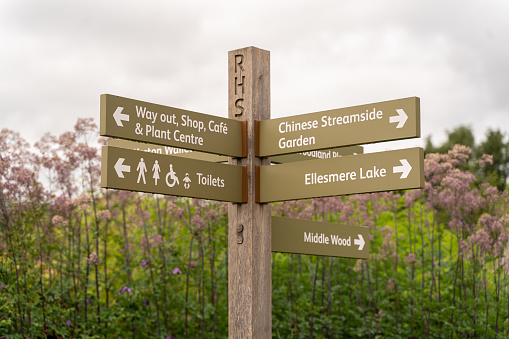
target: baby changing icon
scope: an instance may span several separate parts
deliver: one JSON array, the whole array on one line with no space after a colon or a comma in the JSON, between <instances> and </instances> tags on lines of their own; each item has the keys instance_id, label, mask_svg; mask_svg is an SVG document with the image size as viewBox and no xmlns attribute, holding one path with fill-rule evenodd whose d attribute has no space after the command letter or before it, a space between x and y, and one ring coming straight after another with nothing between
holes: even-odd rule
<instances>
[{"instance_id":1,"label":"baby changing icon","mask_svg":"<svg viewBox=\"0 0 509 339\"><path fill-rule=\"evenodd\" d=\"M179 184L179 180L174 171L173 168L172 164L170 164L170 171L167 173L166 178L166 184L170 187L174 187L176 183L178 186ZM171 184L170 184L169 180L170 178L173 180Z\"/></svg>"},{"instance_id":2,"label":"baby changing icon","mask_svg":"<svg viewBox=\"0 0 509 339\"><path fill-rule=\"evenodd\" d=\"M190 184L191 180L188 173L186 173L184 180L183 178L184 184L185 189L189 189L190 188Z\"/></svg>"}]
</instances>

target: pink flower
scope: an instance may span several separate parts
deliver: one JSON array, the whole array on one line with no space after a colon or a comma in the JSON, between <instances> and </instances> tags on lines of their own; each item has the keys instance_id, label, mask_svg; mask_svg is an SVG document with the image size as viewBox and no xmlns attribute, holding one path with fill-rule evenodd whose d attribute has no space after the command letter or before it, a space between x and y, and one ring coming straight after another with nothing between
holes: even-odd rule
<instances>
[{"instance_id":1,"label":"pink flower","mask_svg":"<svg viewBox=\"0 0 509 339\"><path fill-rule=\"evenodd\" d=\"M102 259L99 258L96 252L92 252L88 258L85 258L85 262L88 264L92 264L96 266L100 265L102 263Z\"/></svg>"},{"instance_id":2,"label":"pink flower","mask_svg":"<svg viewBox=\"0 0 509 339\"><path fill-rule=\"evenodd\" d=\"M104 220L110 220L112 217L111 212L108 210L101 210L103 211L98 211L98 215L99 219Z\"/></svg>"},{"instance_id":3,"label":"pink flower","mask_svg":"<svg viewBox=\"0 0 509 339\"><path fill-rule=\"evenodd\" d=\"M482 167L486 167L486 165L493 165L493 156L488 154L483 154L481 158L481 159L478 160L478 164Z\"/></svg>"},{"instance_id":4,"label":"pink flower","mask_svg":"<svg viewBox=\"0 0 509 339\"><path fill-rule=\"evenodd\" d=\"M174 267L176 268L172 271L172 274L182 274L182 272L178 267Z\"/></svg>"},{"instance_id":5,"label":"pink flower","mask_svg":"<svg viewBox=\"0 0 509 339\"><path fill-rule=\"evenodd\" d=\"M61 216L60 215L56 215L52 218L52 222L56 227L60 227L67 226L68 222Z\"/></svg>"},{"instance_id":6,"label":"pink flower","mask_svg":"<svg viewBox=\"0 0 509 339\"><path fill-rule=\"evenodd\" d=\"M410 263L415 263L416 259L415 255L416 254L410 253L405 257L404 262L405 263L409 264Z\"/></svg>"},{"instance_id":7,"label":"pink flower","mask_svg":"<svg viewBox=\"0 0 509 339\"><path fill-rule=\"evenodd\" d=\"M201 228L205 225L205 221L198 215L194 215L191 219L192 224L194 225L195 229L199 229Z\"/></svg>"},{"instance_id":8,"label":"pink flower","mask_svg":"<svg viewBox=\"0 0 509 339\"><path fill-rule=\"evenodd\" d=\"M121 295L126 292L129 294L131 294L132 290L129 287L125 286L120 290L120 293Z\"/></svg>"}]
</instances>

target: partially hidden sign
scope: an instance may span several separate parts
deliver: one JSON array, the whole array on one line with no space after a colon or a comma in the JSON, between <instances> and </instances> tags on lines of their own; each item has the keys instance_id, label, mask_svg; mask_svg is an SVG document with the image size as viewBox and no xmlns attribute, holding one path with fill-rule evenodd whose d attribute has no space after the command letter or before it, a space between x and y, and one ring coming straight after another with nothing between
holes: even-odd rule
<instances>
[{"instance_id":1,"label":"partially hidden sign","mask_svg":"<svg viewBox=\"0 0 509 339\"><path fill-rule=\"evenodd\" d=\"M295 219L279 217L272 217L271 221L272 235L271 239L272 245L272 252L277 252L306 254L339 257L344 257L366 259L369 257L369 228L362 226L350 226L326 222Z\"/></svg>"},{"instance_id":2,"label":"partially hidden sign","mask_svg":"<svg viewBox=\"0 0 509 339\"><path fill-rule=\"evenodd\" d=\"M417 96L408 98L337 109L282 118L260 121L259 132L259 156L264 157L344 146L420 137L420 101Z\"/></svg>"},{"instance_id":3,"label":"partially hidden sign","mask_svg":"<svg viewBox=\"0 0 509 339\"><path fill-rule=\"evenodd\" d=\"M300 161L304 161L316 159L324 159L335 158L344 156L348 155L363 154L364 152L362 146L350 146L346 147L340 147L331 149L317 150L282 155L272 156L271 158L271 162L280 164L284 163Z\"/></svg>"},{"instance_id":4,"label":"partially hidden sign","mask_svg":"<svg viewBox=\"0 0 509 339\"><path fill-rule=\"evenodd\" d=\"M228 162L228 157L220 155L195 151L169 146L165 146L120 139L112 139L107 142L108 146L120 147L154 153L176 156L193 159L215 162ZM351 146L349 147L341 147L333 149L306 152L283 155L271 157L271 163L283 163L316 159L324 159L356 154L363 154L363 146Z\"/></svg>"},{"instance_id":5,"label":"partially hidden sign","mask_svg":"<svg viewBox=\"0 0 509 339\"><path fill-rule=\"evenodd\" d=\"M399 150L340 157L331 159L323 159L289 163L269 166L260 166L259 171L259 203L343 195L418 188L424 188L423 159L423 148L411 148Z\"/></svg>"},{"instance_id":6,"label":"partially hidden sign","mask_svg":"<svg viewBox=\"0 0 509 339\"><path fill-rule=\"evenodd\" d=\"M144 192L231 202L242 203L247 201L246 191L245 168L237 166L159 154L108 146L103 146L102 151L101 187L108 188Z\"/></svg>"},{"instance_id":7,"label":"partially hidden sign","mask_svg":"<svg viewBox=\"0 0 509 339\"><path fill-rule=\"evenodd\" d=\"M112 139L107 142L108 146L112 146L116 147L125 148L147 152L160 154L187 158L200 160L214 162L228 162L228 157L220 155L195 151L174 147L157 145L126 140L116 139Z\"/></svg>"},{"instance_id":8,"label":"partially hidden sign","mask_svg":"<svg viewBox=\"0 0 509 339\"><path fill-rule=\"evenodd\" d=\"M151 103L107 94L102 94L101 99L101 115L100 134L104 136L188 149L193 150L236 157L246 157L245 128L243 122Z\"/></svg>"}]
</instances>

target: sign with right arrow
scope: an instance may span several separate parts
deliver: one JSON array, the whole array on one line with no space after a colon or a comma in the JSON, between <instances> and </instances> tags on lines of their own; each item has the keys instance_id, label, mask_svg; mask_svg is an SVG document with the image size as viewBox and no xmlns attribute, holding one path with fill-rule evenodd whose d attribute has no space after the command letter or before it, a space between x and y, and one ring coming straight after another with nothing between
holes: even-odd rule
<instances>
[{"instance_id":1,"label":"sign with right arrow","mask_svg":"<svg viewBox=\"0 0 509 339\"><path fill-rule=\"evenodd\" d=\"M282 217L272 217L271 221L272 235L271 239L272 247L272 252L294 253L365 259L369 258L369 246L370 242L369 233L369 228L362 226L350 226L326 222L286 218Z\"/></svg>"},{"instance_id":2,"label":"sign with right arrow","mask_svg":"<svg viewBox=\"0 0 509 339\"><path fill-rule=\"evenodd\" d=\"M339 147L411 138L420 137L420 99L416 97L406 98L332 110L292 116L283 118L260 121L259 134L259 156L263 157Z\"/></svg>"},{"instance_id":3,"label":"sign with right arrow","mask_svg":"<svg viewBox=\"0 0 509 339\"><path fill-rule=\"evenodd\" d=\"M420 188L424 187L424 159L422 147L348 156L329 159L323 159L289 163L277 165L260 167L259 194L259 202L263 203L281 201L364 193Z\"/></svg>"}]
</instances>

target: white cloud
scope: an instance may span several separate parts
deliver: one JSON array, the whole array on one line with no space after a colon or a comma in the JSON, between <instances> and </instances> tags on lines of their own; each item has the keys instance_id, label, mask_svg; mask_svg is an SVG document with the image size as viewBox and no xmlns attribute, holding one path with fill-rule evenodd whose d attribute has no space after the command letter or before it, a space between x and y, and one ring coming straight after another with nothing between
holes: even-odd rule
<instances>
[{"instance_id":1,"label":"white cloud","mask_svg":"<svg viewBox=\"0 0 509 339\"><path fill-rule=\"evenodd\" d=\"M412 96L421 96L422 136L432 135L435 142L443 140L446 130L462 124L473 126L479 141L488 127L504 129L509 125L508 68L506 64L509 59L509 24L506 19L509 7L506 1L367 1L259 1L255 2L223 1L93 1L81 2L32 0L0 3L0 39L3 43L0 55L0 126L20 131L24 137L34 142L46 131L58 134L71 129L78 117L93 117L99 122L99 94L110 93L226 117L227 102L226 63L229 50L253 45L271 51L272 117L284 116Z\"/></svg>"}]
</instances>

